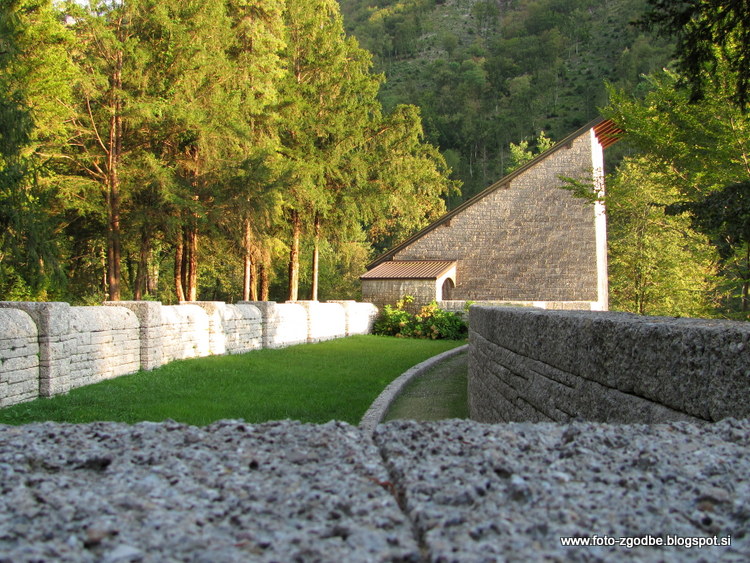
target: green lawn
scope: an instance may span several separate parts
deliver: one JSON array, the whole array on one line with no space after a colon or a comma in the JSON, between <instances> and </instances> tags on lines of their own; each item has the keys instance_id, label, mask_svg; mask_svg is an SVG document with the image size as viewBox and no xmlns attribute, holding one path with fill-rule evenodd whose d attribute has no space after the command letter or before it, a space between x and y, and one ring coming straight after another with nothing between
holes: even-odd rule
<instances>
[{"instance_id":1,"label":"green lawn","mask_svg":"<svg viewBox=\"0 0 750 563\"><path fill-rule=\"evenodd\" d=\"M88 422L102 420L132 423L145 420L160 421L168 418L195 425L206 425L216 420L230 418L256 422L289 418L306 422L325 422L334 419L356 424L372 402L389 383L410 367L426 359L463 343L459 341L402 339L376 336L357 336L348 338L275 350L260 350L237 356L218 356L174 362L151 372L141 372L73 390L68 394L0 409L0 424L22 424L34 421Z\"/></svg>"},{"instance_id":2,"label":"green lawn","mask_svg":"<svg viewBox=\"0 0 750 563\"><path fill-rule=\"evenodd\" d=\"M438 420L453 418L469 418L467 389L468 361L467 353L465 352L448 360L442 362L425 373L411 380L394 400L384 417L384 421L399 419L410 419L423 421Z\"/></svg>"}]
</instances>

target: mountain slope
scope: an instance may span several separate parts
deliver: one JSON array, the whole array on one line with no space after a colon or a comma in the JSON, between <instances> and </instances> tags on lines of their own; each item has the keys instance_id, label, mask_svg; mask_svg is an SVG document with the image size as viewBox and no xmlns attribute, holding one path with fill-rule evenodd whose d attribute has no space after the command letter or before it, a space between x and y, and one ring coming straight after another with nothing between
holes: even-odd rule
<instances>
[{"instance_id":1,"label":"mountain slope","mask_svg":"<svg viewBox=\"0 0 750 563\"><path fill-rule=\"evenodd\" d=\"M387 109L404 102L421 107L427 139L438 145L456 174L464 183L462 200L476 193L500 177L506 168L509 144L536 138L541 129L556 140L598 115L598 108L606 104L605 80L627 88L636 88L640 75L667 64L672 45L645 35L630 24L644 12L645 0L381 0L375 7L373 0L340 0L347 30L374 54L377 69L385 73L387 79L379 94Z\"/></svg>"}]
</instances>

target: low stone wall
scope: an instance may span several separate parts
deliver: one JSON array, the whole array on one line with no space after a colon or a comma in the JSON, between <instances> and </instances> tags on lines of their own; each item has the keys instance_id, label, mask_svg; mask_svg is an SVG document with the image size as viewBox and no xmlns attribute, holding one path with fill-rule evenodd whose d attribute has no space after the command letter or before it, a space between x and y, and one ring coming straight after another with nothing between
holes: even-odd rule
<instances>
[{"instance_id":1,"label":"low stone wall","mask_svg":"<svg viewBox=\"0 0 750 563\"><path fill-rule=\"evenodd\" d=\"M71 389L140 370L140 343L139 338L140 326L134 313L124 307L70 307L70 333L73 337L70 353L68 373L50 380L49 395L67 392Z\"/></svg>"},{"instance_id":2,"label":"low stone wall","mask_svg":"<svg viewBox=\"0 0 750 563\"><path fill-rule=\"evenodd\" d=\"M750 323L710 320L649 317L620 313L552 311L474 306L470 311L469 393L471 418L484 422L547 421L565 422L576 419L620 423L652 423L678 420L716 421L726 417L750 417L750 395L747 390L750 383Z\"/></svg>"},{"instance_id":3,"label":"low stone wall","mask_svg":"<svg viewBox=\"0 0 750 563\"><path fill-rule=\"evenodd\" d=\"M300 303L247 302L231 305L220 302L198 302L166 307L157 302L128 301L105 304L99 307L73 307L65 303L0 302L0 407L66 392L74 388L143 369L150 370L174 360L221 354L241 353L265 347L274 348L370 332L377 310L372 304L351 302L335 303L306 302Z\"/></svg>"},{"instance_id":4,"label":"low stone wall","mask_svg":"<svg viewBox=\"0 0 750 563\"><path fill-rule=\"evenodd\" d=\"M444 310L458 313L465 314L468 309L467 305L471 305L520 308L532 307L540 309L555 310L577 310L588 311L599 310L600 306L598 302L581 301L489 301L443 300L437 302L438 306Z\"/></svg>"},{"instance_id":5,"label":"low stone wall","mask_svg":"<svg viewBox=\"0 0 750 563\"><path fill-rule=\"evenodd\" d=\"M347 336L355 335L368 334L372 333L373 328L379 312L378 308L371 303L363 302L358 302L351 300L343 301L329 301L329 303L336 303L344 307L346 323L345 328Z\"/></svg>"},{"instance_id":6,"label":"low stone wall","mask_svg":"<svg viewBox=\"0 0 750 563\"><path fill-rule=\"evenodd\" d=\"M346 336L346 312L341 305L332 303L321 303L317 301L299 301L293 302L300 305L306 310L308 326L308 343L328 340Z\"/></svg>"},{"instance_id":7,"label":"low stone wall","mask_svg":"<svg viewBox=\"0 0 750 563\"><path fill-rule=\"evenodd\" d=\"M181 304L183 305L165 306L162 309L163 355L163 362L167 363L171 361L206 356L210 354L211 349L210 344L209 321L208 316L202 308L193 304Z\"/></svg>"},{"instance_id":8,"label":"low stone wall","mask_svg":"<svg viewBox=\"0 0 750 563\"><path fill-rule=\"evenodd\" d=\"M278 348L307 342L308 336L308 327L307 312L304 307L296 303L254 302L247 302L241 301L240 305L249 305L257 307L261 314L262 348Z\"/></svg>"},{"instance_id":9,"label":"low stone wall","mask_svg":"<svg viewBox=\"0 0 750 563\"><path fill-rule=\"evenodd\" d=\"M0 309L0 340L0 407L9 405L37 398L39 392L39 351L37 327L30 316L22 310Z\"/></svg>"},{"instance_id":10,"label":"low stone wall","mask_svg":"<svg viewBox=\"0 0 750 563\"><path fill-rule=\"evenodd\" d=\"M66 303L0 302L0 308L6 313L14 310L25 312L34 322L38 349L38 372L34 395L24 394L22 399L17 396L0 396L5 406L40 396L47 397L84 385L138 370L140 365L139 323L137 317L126 308L72 307ZM9 377L4 360L0 369L0 381L5 381ZM12 334L5 325L0 325L0 341L4 334ZM33 363L31 347L25 363ZM25 385L32 389L32 383L27 381ZM5 360L4 354L0 359Z\"/></svg>"}]
</instances>

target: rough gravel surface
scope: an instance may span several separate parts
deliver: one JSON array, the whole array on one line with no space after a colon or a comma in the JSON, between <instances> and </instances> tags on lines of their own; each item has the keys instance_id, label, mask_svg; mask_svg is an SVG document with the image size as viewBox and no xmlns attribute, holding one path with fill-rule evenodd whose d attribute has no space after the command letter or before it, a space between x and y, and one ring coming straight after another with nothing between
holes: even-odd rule
<instances>
[{"instance_id":1,"label":"rough gravel surface","mask_svg":"<svg viewBox=\"0 0 750 563\"><path fill-rule=\"evenodd\" d=\"M394 421L377 427L374 434L340 422L309 426L289 421L253 425L238 421L223 421L201 428L172 423L58 425L49 423L18 427L0 426L0 562L92 561L114 562L375 561L485 562L498 561L750 561L750 421L727 420L711 425L673 423L664 425L548 424L519 423L491 425L459 420L435 422ZM729 547L562 547L561 536L594 537L617 538L730 538Z\"/></svg>"},{"instance_id":2,"label":"rough gravel surface","mask_svg":"<svg viewBox=\"0 0 750 563\"><path fill-rule=\"evenodd\" d=\"M224 421L202 428L173 423L59 425L48 423L18 427L0 426L0 561L21 562L61 561L148 562L183 561L210 562L261 561L386 561L419 560L419 551L408 522L388 489L388 477L378 453L366 433L346 424L306 425L287 421L252 425L239 421Z\"/></svg>"},{"instance_id":3,"label":"rough gravel surface","mask_svg":"<svg viewBox=\"0 0 750 563\"><path fill-rule=\"evenodd\" d=\"M645 561L750 561L750 421L725 420L710 426L679 422L666 425L546 424L521 423L486 425L463 421L424 423L398 421L379 426L373 437L381 449L409 517L415 524L421 542L435 561ZM615 538L664 538L731 538L731 547L561 547L561 536L591 537L595 534Z\"/></svg>"}]
</instances>

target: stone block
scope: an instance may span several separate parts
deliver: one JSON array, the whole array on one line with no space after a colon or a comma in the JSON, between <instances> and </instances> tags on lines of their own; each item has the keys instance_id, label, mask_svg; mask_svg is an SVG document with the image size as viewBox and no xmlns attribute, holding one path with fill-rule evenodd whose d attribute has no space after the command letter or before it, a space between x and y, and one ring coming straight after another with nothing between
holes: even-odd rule
<instances>
[{"instance_id":1,"label":"stone block","mask_svg":"<svg viewBox=\"0 0 750 563\"><path fill-rule=\"evenodd\" d=\"M378 309L373 303L365 302L357 302L353 300L328 300L327 303L335 303L341 305L344 309L346 321L346 336L356 335L371 334L375 322L379 313Z\"/></svg>"},{"instance_id":2,"label":"stone block","mask_svg":"<svg viewBox=\"0 0 750 563\"><path fill-rule=\"evenodd\" d=\"M263 348L279 348L308 342L308 321L306 308L294 303L283 303L256 301L257 302L241 301L237 305L252 305L260 311L262 318L262 334Z\"/></svg>"},{"instance_id":3,"label":"stone block","mask_svg":"<svg viewBox=\"0 0 750 563\"><path fill-rule=\"evenodd\" d=\"M474 306L470 310L471 343L470 381L472 417L485 421L538 420L530 408L558 421L576 418L601 422L650 423L680 420L716 421L726 417L750 417L750 399L746 391L750 378L750 361L746 352L750 344L750 325L740 322L638 316L620 313L549 311ZM496 409L491 405L497 401L514 405L515 409ZM501 411L514 418L491 418Z\"/></svg>"},{"instance_id":4,"label":"stone block","mask_svg":"<svg viewBox=\"0 0 750 563\"><path fill-rule=\"evenodd\" d=\"M31 316L20 309L0 308L0 386L0 406L6 406L34 399L39 396L39 346L37 328Z\"/></svg>"}]
</instances>

